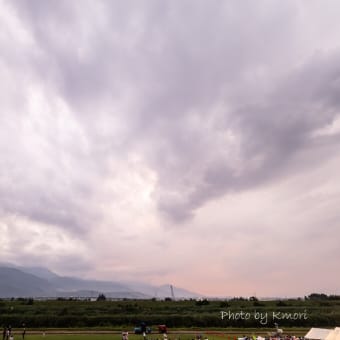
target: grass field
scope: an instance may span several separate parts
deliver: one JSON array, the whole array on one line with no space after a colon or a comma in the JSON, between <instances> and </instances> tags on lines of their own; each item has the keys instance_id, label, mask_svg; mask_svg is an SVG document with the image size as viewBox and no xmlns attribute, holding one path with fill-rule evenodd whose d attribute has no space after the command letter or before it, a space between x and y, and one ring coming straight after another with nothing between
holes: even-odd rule
<instances>
[{"instance_id":1,"label":"grass field","mask_svg":"<svg viewBox=\"0 0 340 340\"><path fill-rule=\"evenodd\" d=\"M116 330L112 331L90 331L82 330L74 331L70 330L54 329L55 330L37 331L33 331L25 336L25 340L122 340L121 332ZM267 336L268 332L268 329L255 328L253 329L235 329L213 330L209 329L185 330L173 330L168 333L168 340L194 340L198 335L202 335L202 339L208 338L210 340L234 340L239 337L256 335ZM304 336L307 332L307 329L301 328L286 329L285 334L300 336ZM147 340L163 340L163 334L153 334L147 335ZM137 335L129 333L129 340L144 340L142 335ZM14 340L23 340L19 330L15 336ZM62 334L65 333L69 333L73 332L76 334ZM79 334L79 332L83 332L85 334Z\"/></svg>"},{"instance_id":2,"label":"grass field","mask_svg":"<svg viewBox=\"0 0 340 340\"><path fill-rule=\"evenodd\" d=\"M45 334L45 337L41 334L35 334L33 335L29 335L25 337L25 340L121 340L122 338L120 334L54 334ZM168 340L190 340L194 339L198 334L202 335L202 339L207 338L210 340L234 340L240 337L245 335L249 336L254 335L260 335L261 332L249 332L249 330L245 330L244 332L229 334L230 333L213 334L208 331L204 332L197 332L185 334L172 333L168 335ZM147 337L147 340L163 340L163 336L160 334L156 334ZM131 334L129 336L129 340L143 340L143 337L141 335L137 335ZM21 336L17 335L13 340L21 340ZM263 332L262 335L266 335Z\"/></svg>"},{"instance_id":3,"label":"grass field","mask_svg":"<svg viewBox=\"0 0 340 340\"><path fill-rule=\"evenodd\" d=\"M25 337L25 340L121 340L122 338L120 334L87 334L89 335L81 334L46 334L45 336L36 334ZM208 334L204 333L194 333L190 334L169 334L168 337L169 340L190 340L195 339L196 335L201 334L204 338L205 336L210 340L216 340L227 339L231 340L237 338L237 335L230 335L228 336L223 334L217 335ZM155 334L146 338L149 340L163 340L163 336L160 334ZM137 335L131 334L129 336L129 340L143 340L143 337L141 335ZM14 339L17 340L22 340L19 336Z\"/></svg>"}]
</instances>

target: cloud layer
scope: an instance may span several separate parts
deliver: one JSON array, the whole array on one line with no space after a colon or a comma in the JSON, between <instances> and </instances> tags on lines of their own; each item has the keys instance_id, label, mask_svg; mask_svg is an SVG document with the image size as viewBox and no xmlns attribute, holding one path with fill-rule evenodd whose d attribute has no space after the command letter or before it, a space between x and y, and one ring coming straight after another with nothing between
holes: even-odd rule
<instances>
[{"instance_id":1,"label":"cloud layer","mask_svg":"<svg viewBox=\"0 0 340 340\"><path fill-rule=\"evenodd\" d=\"M338 181L340 133L340 50L337 39L340 28L336 14L340 9L336 1L329 1L328 7L317 1L302 5L295 2L263 1L256 3L212 1L175 1L164 3L156 1L76 2L35 0L28 4L19 0L1 4L0 115L0 228L3 240L0 255L4 260L23 264L42 263L64 274L79 272L83 276L116 279L140 279L158 283L171 282L202 293L214 295L301 295L316 291L339 293L335 284L340 278L333 270L340 256L338 219L339 185ZM317 281L309 280L315 271L319 272Z\"/></svg>"}]
</instances>

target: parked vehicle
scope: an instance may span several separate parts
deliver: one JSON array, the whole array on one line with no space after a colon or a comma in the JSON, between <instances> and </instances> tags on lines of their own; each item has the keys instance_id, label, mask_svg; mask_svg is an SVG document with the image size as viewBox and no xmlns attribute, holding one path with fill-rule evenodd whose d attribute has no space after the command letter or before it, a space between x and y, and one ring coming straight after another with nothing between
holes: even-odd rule
<instances>
[{"instance_id":1,"label":"parked vehicle","mask_svg":"<svg viewBox=\"0 0 340 340\"><path fill-rule=\"evenodd\" d=\"M146 326L146 323L145 322L141 322L141 323L135 326L134 331L135 334L141 334L146 333L144 334L149 334L153 331L152 330L150 327Z\"/></svg>"}]
</instances>

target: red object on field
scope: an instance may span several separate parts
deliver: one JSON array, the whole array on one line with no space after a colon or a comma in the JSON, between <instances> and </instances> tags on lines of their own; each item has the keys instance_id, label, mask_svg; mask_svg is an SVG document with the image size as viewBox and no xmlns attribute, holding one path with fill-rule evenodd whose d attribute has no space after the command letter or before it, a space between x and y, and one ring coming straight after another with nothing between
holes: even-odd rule
<instances>
[{"instance_id":1,"label":"red object on field","mask_svg":"<svg viewBox=\"0 0 340 340\"><path fill-rule=\"evenodd\" d=\"M158 325L158 329L159 333L163 333L163 334L167 333L167 329L166 325Z\"/></svg>"}]
</instances>

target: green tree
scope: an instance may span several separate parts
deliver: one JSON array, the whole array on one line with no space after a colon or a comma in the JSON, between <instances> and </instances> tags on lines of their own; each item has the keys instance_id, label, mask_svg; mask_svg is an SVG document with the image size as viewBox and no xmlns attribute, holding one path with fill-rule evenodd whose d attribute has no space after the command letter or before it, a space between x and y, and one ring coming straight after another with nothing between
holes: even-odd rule
<instances>
[{"instance_id":1,"label":"green tree","mask_svg":"<svg viewBox=\"0 0 340 340\"><path fill-rule=\"evenodd\" d=\"M106 301L106 296L103 294L99 294L97 298L97 301Z\"/></svg>"}]
</instances>

